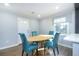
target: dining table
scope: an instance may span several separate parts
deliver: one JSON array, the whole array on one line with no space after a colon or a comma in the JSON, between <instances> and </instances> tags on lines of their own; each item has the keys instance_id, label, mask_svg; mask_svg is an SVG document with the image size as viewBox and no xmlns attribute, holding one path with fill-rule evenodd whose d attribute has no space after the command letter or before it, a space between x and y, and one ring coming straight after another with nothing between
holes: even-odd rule
<instances>
[{"instance_id":1,"label":"dining table","mask_svg":"<svg viewBox=\"0 0 79 59\"><path fill-rule=\"evenodd\" d=\"M39 47L39 44L38 43L43 43L49 40L53 40L51 39L55 36L51 35L45 35L41 34L41 35L34 36L30 36L28 39L29 42L37 42L37 43ZM38 48L39 50L43 49L44 51L44 56L45 54L45 48ZM44 44L43 45L44 47ZM37 54L38 56L38 53Z\"/></svg>"}]
</instances>

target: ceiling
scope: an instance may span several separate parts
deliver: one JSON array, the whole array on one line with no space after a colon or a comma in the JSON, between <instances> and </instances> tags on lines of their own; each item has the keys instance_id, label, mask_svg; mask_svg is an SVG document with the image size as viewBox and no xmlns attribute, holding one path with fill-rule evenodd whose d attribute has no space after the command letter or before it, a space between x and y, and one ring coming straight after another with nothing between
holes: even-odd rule
<instances>
[{"instance_id":1,"label":"ceiling","mask_svg":"<svg viewBox=\"0 0 79 59\"><path fill-rule=\"evenodd\" d=\"M19 15L22 15L27 17L38 18L46 17L61 11L68 10L73 8L73 3L10 3L10 6L6 6L2 3L0 3L0 8L3 10L5 10L13 12ZM39 17L37 16L40 15Z\"/></svg>"}]
</instances>

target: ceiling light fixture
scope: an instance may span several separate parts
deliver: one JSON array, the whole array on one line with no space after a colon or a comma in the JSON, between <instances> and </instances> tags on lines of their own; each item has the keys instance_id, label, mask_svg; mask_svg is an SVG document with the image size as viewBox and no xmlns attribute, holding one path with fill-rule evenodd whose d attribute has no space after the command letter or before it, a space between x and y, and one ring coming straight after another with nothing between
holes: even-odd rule
<instances>
[{"instance_id":1,"label":"ceiling light fixture","mask_svg":"<svg viewBox=\"0 0 79 59\"><path fill-rule=\"evenodd\" d=\"M37 16L40 17L40 15Z\"/></svg>"},{"instance_id":2,"label":"ceiling light fixture","mask_svg":"<svg viewBox=\"0 0 79 59\"><path fill-rule=\"evenodd\" d=\"M5 6L10 6L10 4L8 3L4 3Z\"/></svg>"},{"instance_id":3,"label":"ceiling light fixture","mask_svg":"<svg viewBox=\"0 0 79 59\"><path fill-rule=\"evenodd\" d=\"M56 6L56 9L59 9L59 6Z\"/></svg>"}]
</instances>

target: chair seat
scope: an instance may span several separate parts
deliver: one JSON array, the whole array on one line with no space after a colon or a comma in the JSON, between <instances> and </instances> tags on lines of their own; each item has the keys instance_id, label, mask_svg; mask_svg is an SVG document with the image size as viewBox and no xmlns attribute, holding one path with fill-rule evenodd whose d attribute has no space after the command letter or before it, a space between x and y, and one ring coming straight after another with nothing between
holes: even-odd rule
<instances>
[{"instance_id":1,"label":"chair seat","mask_svg":"<svg viewBox=\"0 0 79 59\"><path fill-rule=\"evenodd\" d=\"M24 50L26 51L24 52L30 53L28 52L32 53L32 51L38 48L38 45L36 44L30 44L27 48L26 46Z\"/></svg>"},{"instance_id":2,"label":"chair seat","mask_svg":"<svg viewBox=\"0 0 79 59\"><path fill-rule=\"evenodd\" d=\"M53 43L53 41L49 41L45 43L45 47L55 48L56 47Z\"/></svg>"},{"instance_id":3,"label":"chair seat","mask_svg":"<svg viewBox=\"0 0 79 59\"><path fill-rule=\"evenodd\" d=\"M32 45L38 45L38 43L37 42L33 42L33 43L30 44Z\"/></svg>"}]
</instances>

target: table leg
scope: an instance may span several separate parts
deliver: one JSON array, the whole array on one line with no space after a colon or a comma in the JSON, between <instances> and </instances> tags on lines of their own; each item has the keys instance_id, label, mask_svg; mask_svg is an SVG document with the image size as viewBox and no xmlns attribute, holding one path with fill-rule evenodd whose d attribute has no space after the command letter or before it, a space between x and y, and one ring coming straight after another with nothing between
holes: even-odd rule
<instances>
[{"instance_id":1,"label":"table leg","mask_svg":"<svg viewBox=\"0 0 79 59\"><path fill-rule=\"evenodd\" d=\"M44 43L46 41L44 41L42 42L41 43L41 47L39 48L44 48L43 56L44 54L45 56L45 52Z\"/></svg>"},{"instance_id":2,"label":"table leg","mask_svg":"<svg viewBox=\"0 0 79 59\"><path fill-rule=\"evenodd\" d=\"M37 47L36 54L38 57L38 49ZM37 44L38 46L38 41Z\"/></svg>"},{"instance_id":3,"label":"table leg","mask_svg":"<svg viewBox=\"0 0 79 59\"><path fill-rule=\"evenodd\" d=\"M38 56L38 48L36 51L36 55Z\"/></svg>"},{"instance_id":4,"label":"table leg","mask_svg":"<svg viewBox=\"0 0 79 59\"><path fill-rule=\"evenodd\" d=\"M45 54L45 47L44 49L44 56Z\"/></svg>"},{"instance_id":5,"label":"table leg","mask_svg":"<svg viewBox=\"0 0 79 59\"><path fill-rule=\"evenodd\" d=\"M45 46L43 44L44 48L44 56L45 54ZM44 40L44 42L45 42L45 41Z\"/></svg>"}]
</instances>

